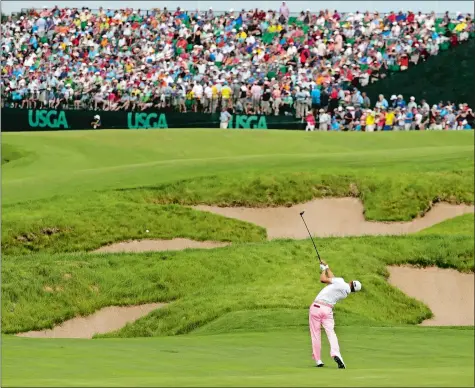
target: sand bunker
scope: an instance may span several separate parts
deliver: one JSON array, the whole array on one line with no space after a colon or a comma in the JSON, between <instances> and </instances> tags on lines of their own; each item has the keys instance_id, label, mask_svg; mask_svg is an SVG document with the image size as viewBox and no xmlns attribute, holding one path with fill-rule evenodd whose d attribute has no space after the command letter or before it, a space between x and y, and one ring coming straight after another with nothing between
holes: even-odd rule
<instances>
[{"instance_id":1,"label":"sand bunker","mask_svg":"<svg viewBox=\"0 0 475 388\"><path fill-rule=\"evenodd\" d=\"M200 205L193 208L253 223L266 228L269 239L283 238L300 239L308 238L308 233L299 215L300 211L305 211L305 219L312 234L319 237L377 235L398 235L416 232L453 217L474 212L474 207L469 205L453 205L445 203L436 203L424 217L408 222L372 222L365 220L363 213L364 209L362 202L355 198L328 198L326 199L317 199L310 202L289 207L263 208L221 207Z\"/></svg>"},{"instance_id":2,"label":"sand bunker","mask_svg":"<svg viewBox=\"0 0 475 388\"><path fill-rule=\"evenodd\" d=\"M152 311L165 306L165 304L159 303L152 303L135 306L127 306L121 307L113 306L104 308L97 311L92 315L85 317L77 317L64 322L60 325L48 330L32 331L17 334L16 336L38 338L76 338L91 339L94 334L102 334L117 330L123 327L128 323L132 322L148 314Z\"/></svg>"},{"instance_id":3,"label":"sand bunker","mask_svg":"<svg viewBox=\"0 0 475 388\"><path fill-rule=\"evenodd\" d=\"M134 252L161 251L167 251L182 250L190 248L210 249L229 245L230 243L206 241L197 241L180 238L169 240L138 240L116 243L102 247L92 252L101 253Z\"/></svg>"},{"instance_id":4,"label":"sand bunker","mask_svg":"<svg viewBox=\"0 0 475 388\"><path fill-rule=\"evenodd\" d=\"M474 325L474 274L466 274L450 269L442 269L434 267L424 268L416 268L408 266L394 267L388 267L390 274L389 283L397 287L409 296L419 300L426 304L434 314L434 318L425 321L420 325L429 326L459 326Z\"/></svg>"}]
</instances>

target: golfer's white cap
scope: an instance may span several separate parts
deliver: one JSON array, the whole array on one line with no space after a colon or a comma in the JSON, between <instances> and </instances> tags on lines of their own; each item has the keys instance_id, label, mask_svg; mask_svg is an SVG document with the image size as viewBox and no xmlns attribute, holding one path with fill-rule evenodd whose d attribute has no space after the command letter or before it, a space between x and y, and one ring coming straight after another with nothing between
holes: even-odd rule
<instances>
[{"instance_id":1,"label":"golfer's white cap","mask_svg":"<svg viewBox=\"0 0 475 388\"><path fill-rule=\"evenodd\" d=\"M356 280L354 280L353 282L352 280L353 287L355 291L356 292L361 290L362 286L360 282Z\"/></svg>"}]
</instances>

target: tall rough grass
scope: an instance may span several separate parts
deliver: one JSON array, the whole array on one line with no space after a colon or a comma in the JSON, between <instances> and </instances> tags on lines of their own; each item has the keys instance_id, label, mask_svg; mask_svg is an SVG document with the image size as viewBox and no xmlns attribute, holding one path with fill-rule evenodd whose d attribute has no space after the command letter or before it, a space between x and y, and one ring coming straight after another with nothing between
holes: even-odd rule
<instances>
[{"instance_id":1,"label":"tall rough grass","mask_svg":"<svg viewBox=\"0 0 475 388\"><path fill-rule=\"evenodd\" d=\"M321 197L337 197L350 196L359 198L363 201L366 219L382 221L407 221L424 214L434 201L446 201L452 203L473 203L474 184L473 175L466 172L448 174L442 173L400 174L389 177L379 174L367 176L358 174L334 175L316 172L310 173L287 173L265 176L249 174L200 178L155 187L97 193L86 196L63 197L40 201L4 206L2 217L2 249L4 254L24 254L30 252L49 252L53 253L91 250L112 242L138 238L162 238L185 237L201 240L235 241L261 241L265 239L265 231L257 226L185 208L177 205L214 204L221 206L288 206ZM144 234L148 228L151 234Z\"/></svg>"},{"instance_id":2,"label":"tall rough grass","mask_svg":"<svg viewBox=\"0 0 475 388\"><path fill-rule=\"evenodd\" d=\"M47 328L79 314L89 314L102 307L113 305L125 305L149 302L170 302L168 307L158 310L115 333L108 335L124 337L173 335L188 333L229 313L246 310L289 309L306 309L322 286L318 281L319 273L310 241L295 241L281 240L267 243L257 243L226 247L207 251L193 250L182 252L107 255L103 254L78 254L10 256L2 262L2 331L8 333ZM322 255L331 265L336 274L346 279L357 278L363 282L364 291L336 308L336 314L347 314L354 323L374 325L416 324L432 315L428 308L387 284L387 264L405 264L434 265L466 271L473 270L473 237L441 236L411 236L407 237L376 237L333 239L320 239L318 243Z\"/></svg>"}]
</instances>

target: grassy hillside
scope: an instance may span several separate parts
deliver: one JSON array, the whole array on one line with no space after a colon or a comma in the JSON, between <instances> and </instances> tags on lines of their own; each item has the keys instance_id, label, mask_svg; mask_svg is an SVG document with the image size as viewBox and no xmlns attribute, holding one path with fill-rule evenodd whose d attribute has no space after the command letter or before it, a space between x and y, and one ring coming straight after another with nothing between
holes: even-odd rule
<instances>
[{"instance_id":1,"label":"grassy hillside","mask_svg":"<svg viewBox=\"0 0 475 388\"><path fill-rule=\"evenodd\" d=\"M322 286L318 281L319 273L311 243L307 241L276 241L268 243L258 243L233 246L211 250L189 250L185 252L157 252L153 253L104 255L77 254L14 256L4 258L2 265L2 331L6 333L46 328L79 314L88 314L104 306L164 301L173 302L168 307L154 312L112 335L129 337L185 334L228 313L237 311L287 308L300 310L301 320L306 315L304 311ZM365 290L335 309L345 325L363 324L373 326L418 323L432 315L423 304L409 298L386 282L386 265L407 263L455 268L465 271L473 270L473 237L437 236L319 239L319 249L337 274L346 278L359 278ZM51 293L44 290L46 286L58 291Z\"/></svg>"},{"instance_id":2,"label":"grassy hillside","mask_svg":"<svg viewBox=\"0 0 475 388\"><path fill-rule=\"evenodd\" d=\"M262 228L208 213L195 211L178 205L191 205L201 203L234 206L282 206L305 202L317 197L333 196L337 197L352 196L361 198L365 207L365 217L371 220L394 221L405 221L424 214L430 207L432 201L446 201L454 203L473 203L473 176L465 172L398 173L389 177L382 174L360 175L354 173L330 175L327 171L310 173L285 173L274 176L261 176L242 174L225 177L205 178L179 182L154 188L95 193L86 196L61 197L50 200L3 206L2 250L4 254L22 254L41 251L54 253L92 250L106 244L131 238L163 238L186 237L198 240L239 241L265 241L266 233Z\"/></svg>"},{"instance_id":3,"label":"grassy hillside","mask_svg":"<svg viewBox=\"0 0 475 388\"><path fill-rule=\"evenodd\" d=\"M432 200L473 203L473 133L381 133L370 137L363 134L309 134L281 132L175 131L109 132L10 134L4 139L15 147L22 146L26 154L21 163L5 164L3 178L5 204L2 208L2 251L4 255L2 271L2 320L4 332L44 328L79 314L87 314L107 305L163 301L175 301L168 308L156 312L114 335L125 336L164 335L190 332L226 314L249 310L264 310L258 319L264 327L273 319L269 309L292 309L290 316L276 312L280 319L300 323L307 306L319 288L311 247L307 241L280 241L265 243L265 230L254 225L182 207L196 203L260 206L288 205L323 196L357 196L364 201L366 218L380 220L408 220L427 211ZM472 236L447 236L436 231L439 236L321 240L321 250L342 276L361 276L369 293L342 308L346 323L380 325L420 322L431 314L427 308L409 299L385 283L387 263L416 263L469 270L473 268ZM204 252L200 251L116 255L64 254L88 251L111 242L142 237L153 238L186 237L201 240L213 240L251 243ZM64 179L65 186L45 186L43 179ZM378 300L387 305L385 315L378 314L373 305ZM393 308L399 303L407 307L402 315ZM60 290L52 294L44 292L45 286ZM109 178L113 184L118 190L107 190ZM111 178L117 172L124 181ZM141 183L147 187L126 188ZM31 190L20 190L23 184Z\"/></svg>"},{"instance_id":4,"label":"grassy hillside","mask_svg":"<svg viewBox=\"0 0 475 388\"><path fill-rule=\"evenodd\" d=\"M207 240L233 242L241 242L266 241L265 229L252 224L176 205L156 205L149 203L128 202L104 197L95 197L83 202L76 202L69 206L60 201L52 206L42 206L34 212L28 212L23 206L18 206L13 210L9 209L3 217L2 240L2 250L4 254L26 254L34 252L58 253L65 252L90 251L111 243L135 239L158 239L187 238L199 241Z\"/></svg>"},{"instance_id":5,"label":"grassy hillside","mask_svg":"<svg viewBox=\"0 0 475 388\"><path fill-rule=\"evenodd\" d=\"M475 221L474 214L466 214L461 216L450 219L418 232L419 235L436 235L441 234L443 235L474 236L474 229Z\"/></svg>"},{"instance_id":6,"label":"grassy hillside","mask_svg":"<svg viewBox=\"0 0 475 388\"><path fill-rule=\"evenodd\" d=\"M214 215L196 212L179 206L202 203L232 206L285 206L327 196L350 196L362 198L365 208L365 217L370 220L405 221L426 213L433 201L473 203L474 187L473 148L473 133L428 132L424 133L380 133L370 137L365 134L315 134L282 132L174 131L131 132L126 131L13 134L4 134L4 141L12 147L21 148L26 156L3 167L2 182L2 250L4 254L25 254L31 252L46 252L55 253L92 250L105 244L131 238L162 238L185 237L201 240L210 239L222 241L263 241L266 235L261 228Z\"/></svg>"}]
</instances>

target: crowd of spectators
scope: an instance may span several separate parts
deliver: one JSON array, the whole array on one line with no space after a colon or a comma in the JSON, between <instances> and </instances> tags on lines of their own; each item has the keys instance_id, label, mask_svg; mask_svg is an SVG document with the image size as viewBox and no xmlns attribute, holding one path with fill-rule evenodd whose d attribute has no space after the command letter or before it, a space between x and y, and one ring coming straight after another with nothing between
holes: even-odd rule
<instances>
[{"instance_id":1,"label":"crowd of spectators","mask_svg":"<svg viewBox=\"0 0 475 388\"><path fill-rule=\"evenodd\" d=\"M257 114L294 115L303 121L311 111L318 121L322 113L331 115L331 122L338 123L341 112L364 112L357 120L367 120L368 108L375 108L375 128L379 127L382 107L371 103L358 89L386 77L389 72L404 71L431 56L474 37L475 32L471 14L437 15L402 11L382 15L377 12L359 12L342 15L338 11L302 12L293 17L284 1L279 10L231 11L216 15L211 8L205 12L161 9L146 11L127 9L116 10L100 8L96 13L86 8L79 9L61 8L32 10L17 17L9 17L1 26L1 82L2 106L25 108L46 108L142 111L152 109L211 112L220 112L224 107L235 113ZM422 120L418 125L440 125ZM424 115L421 103L415 107ZM452 113L462 113L456 106Z\"/></svg>"},{"instance_id":2,"label":"crowd of spectators","mask_svg":"<svg viewBox=\"0 0 475 388\"><path fill-rule=\"evenodd\" d=\"M353 130L370 132L388 130L456 130L473 129L475 124L475 117L472 110L466 103L457 105L451 102L440 102L431 106L424 100L417 102L412 95L407 102L402 95L392 95L389 101L381 94L373 109L364 103L360 104L341 106L330 111L321 108L315 112L309 111L305 118L307 131L320 130L342 130L349 131Z\"/></svg>"}]
</instances>

